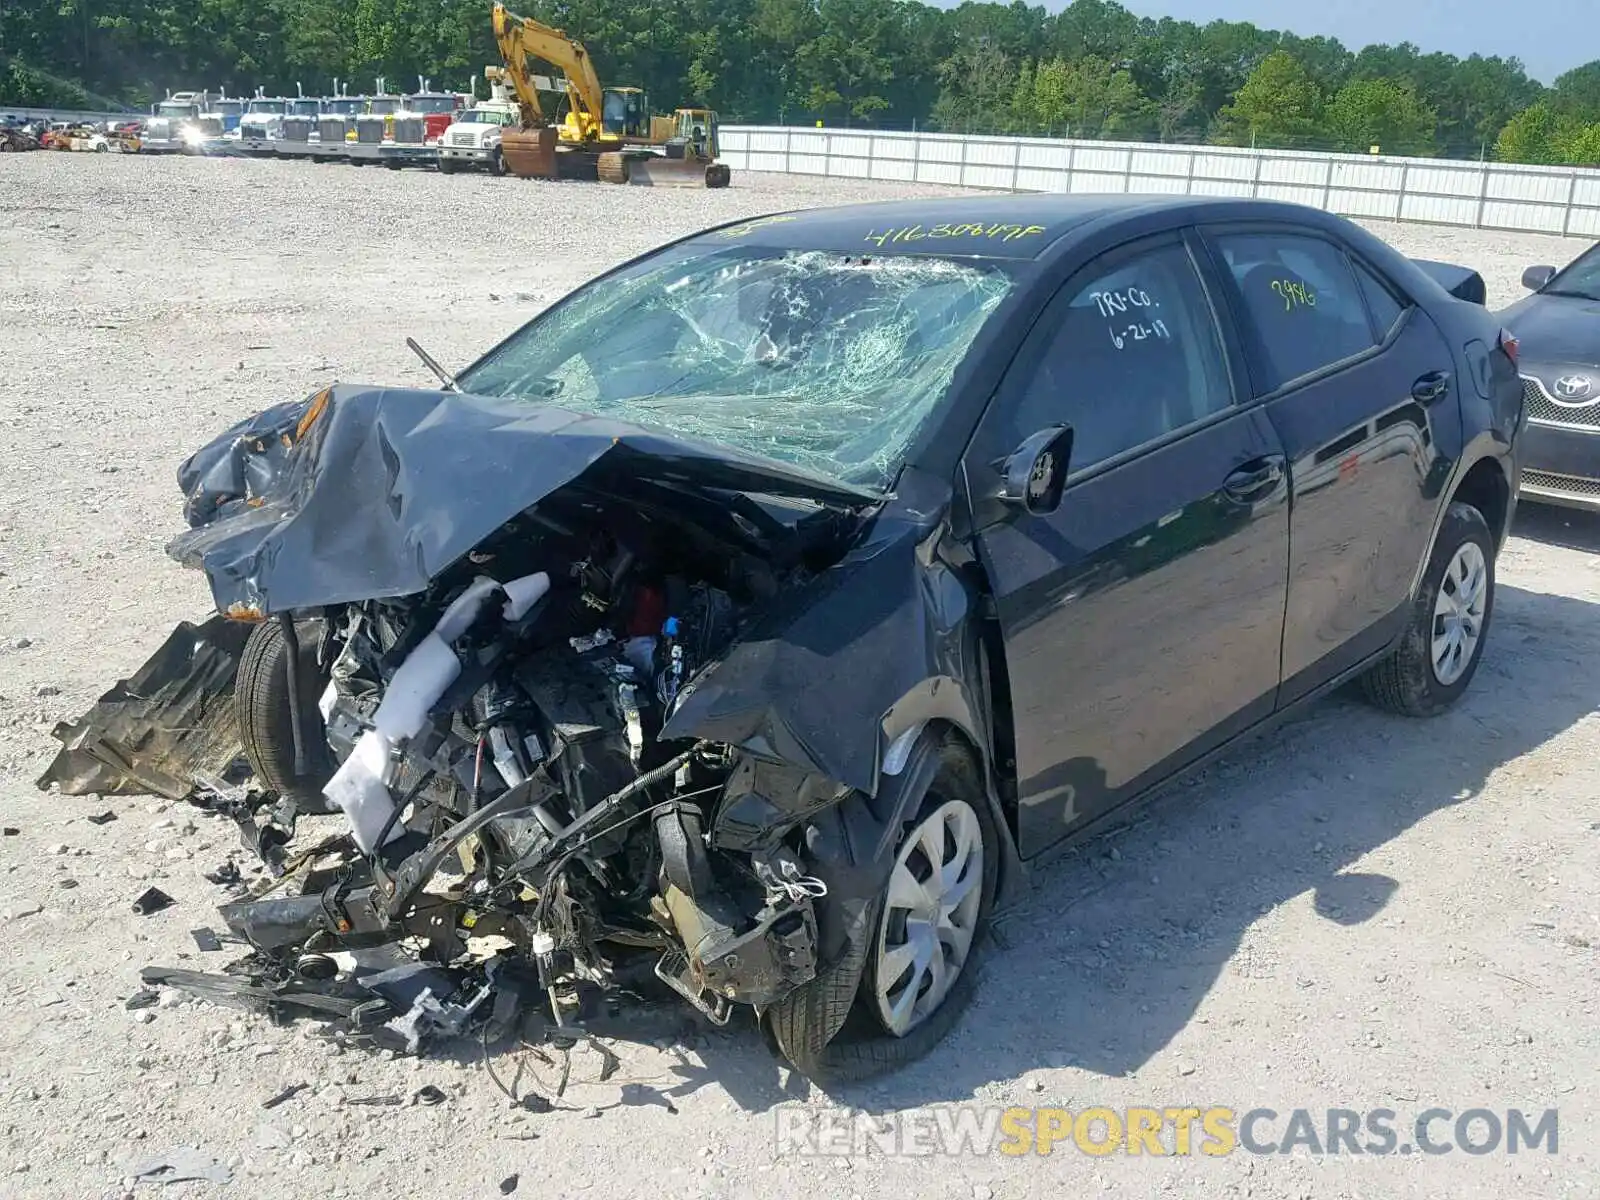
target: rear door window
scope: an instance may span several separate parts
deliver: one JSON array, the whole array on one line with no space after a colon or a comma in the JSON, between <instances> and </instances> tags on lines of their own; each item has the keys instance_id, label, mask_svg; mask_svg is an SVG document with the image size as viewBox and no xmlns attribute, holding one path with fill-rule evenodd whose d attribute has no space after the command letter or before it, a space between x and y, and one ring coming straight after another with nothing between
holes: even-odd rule
<instances>
[{"instance_id":1,"label":"rear door window","mask_svg":"<svg viewBox=\"0 0 1600 1200\"><path fill-rule=\"evenodd\" d=\"M1222 234L1213 239L1237 287L1259 362L1266 369L1265 390L1272 391L1372 349L1378 342L1368 317L1367 303L1348 257L1336 245L1313 236L1285 233Z\"/></svg>"}]
</instances>

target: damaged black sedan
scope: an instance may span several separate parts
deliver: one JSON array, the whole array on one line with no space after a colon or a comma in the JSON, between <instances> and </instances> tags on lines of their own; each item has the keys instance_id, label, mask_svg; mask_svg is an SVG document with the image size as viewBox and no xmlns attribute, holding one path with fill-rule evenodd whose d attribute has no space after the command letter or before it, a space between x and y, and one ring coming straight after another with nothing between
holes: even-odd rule
<instances>
[{"instance_id":1,"label":"damaged black sedan","mask_svg":"<svg viewBox=\"0 0 1600 1200\"><path fill-rule=\"evenodd\" d=\"M469 367L430 392L340 385L240 424L194 455L179 472L188 526L170 552L207 575L219 617L188 627L78 725L46 778L68 791L156 790L230 808L275 871L274 890L225 907L260 994L419 1034L535 1007L550 1027L581 1030L606 998L644 983L669 989L717 1024L747 1005L778 1052L811 1077L856 1077L915 1058L945 1035L973 991L984 923L1022 878L1022 866L1233 739L1352 677L1391 710L1425 716L1453 704L1475 672L1492 610L1494 563L1515 506L1521 395L1510 347L1475 297L1473 273L1412 263L1352 224L1305 208L1258 202L1089 196L944 199L781 214L707 230L627 263L574 292ZM404 942L420 948L426 967L351 975L334 956ZM336 816L335 835L296 853L295 821ZM240 745L250 772L227 775Z\"/></svg>"}]
</instances>

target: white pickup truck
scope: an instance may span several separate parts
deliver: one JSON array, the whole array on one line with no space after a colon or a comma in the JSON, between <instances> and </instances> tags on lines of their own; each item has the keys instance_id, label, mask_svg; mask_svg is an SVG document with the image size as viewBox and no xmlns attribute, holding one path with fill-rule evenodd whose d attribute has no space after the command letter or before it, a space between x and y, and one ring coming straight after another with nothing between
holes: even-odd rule
<instances>
[{"instance_id":1,"label":"white pickup truck","mask_svg":"<svg viewBox=\"0 0 1600 1200\"><path fill-rule=\"evenodd\" d=\"M462 111L440 137L437 148L440 173L452 173L459 169L485 168L492 174L498 176L506 173L501 150L502 131L506 127L515 127L521 122L517 104L508 100L493 99L478 102L472 108Z\"/></svg>"}]
</instances>

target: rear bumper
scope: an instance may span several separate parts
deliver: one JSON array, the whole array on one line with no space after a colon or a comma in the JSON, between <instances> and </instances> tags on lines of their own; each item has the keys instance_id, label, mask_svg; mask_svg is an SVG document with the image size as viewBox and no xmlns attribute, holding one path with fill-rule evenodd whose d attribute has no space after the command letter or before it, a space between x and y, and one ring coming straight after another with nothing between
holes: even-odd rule
<instances>
[{"instance_id":1,"label":"rear bumper","mask_svg":"<svg viewBox=\"0 0 1600 1200\"><path fill-rule=\"evenodd\" d=\"M1521 494L1532 501L1600 511L1600 429L1561 425L1529 420L1518 445L1521 464Z\"/></svg>"}]
</instances>

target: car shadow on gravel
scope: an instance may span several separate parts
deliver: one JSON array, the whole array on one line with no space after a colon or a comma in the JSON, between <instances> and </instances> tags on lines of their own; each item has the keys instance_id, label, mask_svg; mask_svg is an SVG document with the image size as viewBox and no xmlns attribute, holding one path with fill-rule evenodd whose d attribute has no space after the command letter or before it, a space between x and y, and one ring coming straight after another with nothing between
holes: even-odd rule
<instances>
[{"instance_id":1,"label":"car shadow on gravel","mask_svg":"<svg viewBox=\"0 0 1600 1200\"><path fill-rule=\"evenodd\" d=\"M1513 528L1513 535L1552 546L1592 553L1600 553L1600 515L1579 510L1535 503L1524 498L1518 505Z\"/></svg>"},{"instance_id":2,"label":"car shadow on gravel","mask_svg":"<svg viewBox=\"0 0 1600 1200\"><path fill-rule=\"evenodd\" d=\"M1349 688L1308 710L1307 714L1167 788L1123 826L1036 870L1033 889L1001 922L984 958L981 988L954 1035L927 1058L877 1082L833 1090L833 1099L874 1111L966 1099L1038 1068L1074 1066L1115 1078L1137 1072L1189 1024L1205 994L1224 971L1277 980L1286 988L1320 968L1292 961L1293 947L1246 945L1247 933L1260 916L1309 893L1316 913L1357 937L1409 880L1351 871L1349 866L1442 808L1473 804L1492 771L1554 738L1600 706L1600 685L1588 664L1600 636L1600 605L1500 585L1489 645L1469 694L1455 710L1437 719L1412 721L1371 710Z\"/></svg>"},{"instance_id":3,"label":"car shadow on gravel","mask_svg":"<svg viewBox=\"0 0 1600 1200\"><path fill-rule=\"evenodd\" d=\"M1600 639L1600 605L1501 585L1485 657L1464 703L1437 720L1411 721L1374 711L1348 689L1313 707L1302 717L1175 782L1128 817L1126 824L1035 869L1033 889L1002 919L984 952L977 998L952 1035L925 1059L871 1083L825 1089L834 1100L874 1112L971 1098L1040 1068L1072 1066L1115 1078L1137 1072L1189 1024L1205 994L1226 970L1291 985L1319 970L1285 957L1285 946L1247 947L1246 934L1259 918L1309 893L1314 913L1357 936L1407 884L1407 879L1349 870L1351 865L1440 809L1472 804L1493 770L1551 740L1600 706L1600 684L1584 664ZM599 1108L664 1107L714 1084L747 1114L806 1099L809 1085L772 1056L746 1010L725 1029L715 1029L674 1001L625 1014L608 1044L621 1060L612 1082L622 1087ZM552 1096L558 1062L524 1063L533 1076L516 1074L524 1051L498 1045L491 1056L502 1085ZM582 1110L595 1093L581 1084L600 1081L593 1052L573 1073L575 1088L556 1103ZM463 1041L444 1053L463 1066L483 1064L483 1047Z\"/></svg>"}]
</instances>

